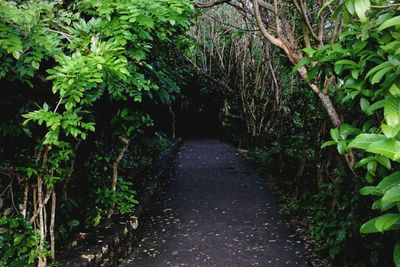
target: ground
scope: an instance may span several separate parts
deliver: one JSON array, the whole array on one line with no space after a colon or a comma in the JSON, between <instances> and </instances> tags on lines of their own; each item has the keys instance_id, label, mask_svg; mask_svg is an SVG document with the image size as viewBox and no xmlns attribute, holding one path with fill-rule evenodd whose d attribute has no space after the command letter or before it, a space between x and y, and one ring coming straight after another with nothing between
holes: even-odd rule
<instances>
[{"instance_id":1,"label":"ground","mask_svg":"<svg viewBox=\"0 0 400 267\"><path fill-rule=\"evenodd\" d=\"M307 266L303 245L290 230L287 223L279 212L279 206L274 199L264 179L237 151L234 147L216 140L208 139L194 139L185 141L180 151L173 173L167 186L153 210L150 223L144 226L144 236L138 247L132 254L121 266L127 267L132 266L149 267L164 266L227 266L231 267L260 266Z\"/></svg>"}]
</instances>

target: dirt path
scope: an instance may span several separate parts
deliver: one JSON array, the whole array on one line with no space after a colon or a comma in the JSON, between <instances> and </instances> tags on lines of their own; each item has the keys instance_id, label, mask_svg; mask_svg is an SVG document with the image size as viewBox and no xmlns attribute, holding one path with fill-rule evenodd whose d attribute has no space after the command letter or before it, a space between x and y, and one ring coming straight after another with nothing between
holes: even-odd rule
<instances>
[{"instance_id":1,"label":"dirt path","mask_svg":"<svg viewBox=\"0 0 400 267\"><path fill-rule=\"evenodd\" d=\"M160 266L225 266L229 267L262 266L307 266L303 246L290 231L278 212L279 208L266 184L265 180L241 157L233 147L215 140L203 139L194 139L186 141L181 149L174 172L166 190L162 194L159 202L154 209L150 223L147 228L137 250L121 266L153 267Z\"/></svg>"}]
</instances>

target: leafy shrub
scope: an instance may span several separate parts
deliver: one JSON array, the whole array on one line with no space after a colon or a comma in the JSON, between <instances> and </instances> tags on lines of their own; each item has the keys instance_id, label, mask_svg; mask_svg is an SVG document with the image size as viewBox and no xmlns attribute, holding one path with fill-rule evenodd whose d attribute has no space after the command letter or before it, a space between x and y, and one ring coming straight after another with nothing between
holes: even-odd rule
<instances>
[{"instance_id":1,"label":"leafy shrub","mask_svg":"<svg viewBox=\"0 0 400 267\"><path fill-rule=\"evenodd\" d=\"M0 266L18 267L21 266L27 267L33 265L38 255L48 255L48 251L44 250L38 250L40 235L34 231L29 222L19 215L15 216L4 216L0 217Z\"/></svg>"},{"instance_id":2,"label":"leafy shrub","mask_svg":"<svg viewBox=\"0 0 400 267\"><path fill-rule=\"evenodd\" d=\"M116 195L114 195L111 189L107 188L103 189L99 188L96 191L97 199L96 197L97 210L102 210L107 211L111 206L111 204L115 203L115 207L120 214L125 214L133 211L138 202L135 198L136 193L133 189L133 182L125 181L121 176L118 180Z\"/></svg>"}]
</instances>

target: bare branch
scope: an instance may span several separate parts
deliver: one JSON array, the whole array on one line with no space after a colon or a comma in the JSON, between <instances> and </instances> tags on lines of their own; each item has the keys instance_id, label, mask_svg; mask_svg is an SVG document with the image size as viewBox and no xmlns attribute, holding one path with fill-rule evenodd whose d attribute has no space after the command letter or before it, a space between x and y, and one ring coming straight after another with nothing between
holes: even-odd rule
<instances>
[{"instance_id":1,"label":"bare branch","mask_svg":"<svg viewBox=\"0 0 400 267\"><path fill-rule=\"evenodd\" d=\"M202 8L207 8L222 4L227 3L228 3L232 0L216 0L206 3L202 3L195 1L194 2L195 7Z\"/></svg>"}]
</instances>

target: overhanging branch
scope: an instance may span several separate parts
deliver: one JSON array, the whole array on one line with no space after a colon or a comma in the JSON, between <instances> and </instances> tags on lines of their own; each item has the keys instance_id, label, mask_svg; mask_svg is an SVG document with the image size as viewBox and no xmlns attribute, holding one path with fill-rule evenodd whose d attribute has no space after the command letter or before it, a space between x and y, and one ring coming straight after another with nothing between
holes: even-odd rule
<instances>
[{"instance_id":1,"label":"overhanging branch","mask_svg":"<svg viewBox=\"0 0 400 267\"><path fill-rule=\"evenodd\" d=\"M195 1L194 2L195 7L202 8L207 8L212 7L216 5L227 3L231 1L232 0L213 0L215 1L211 1L206 3L202 3Z\"/></svg>"}]
</instances>

